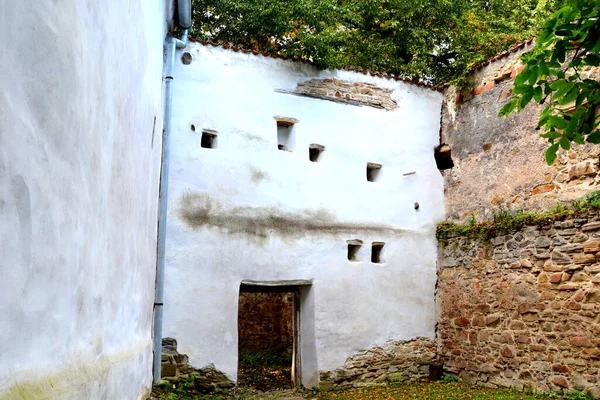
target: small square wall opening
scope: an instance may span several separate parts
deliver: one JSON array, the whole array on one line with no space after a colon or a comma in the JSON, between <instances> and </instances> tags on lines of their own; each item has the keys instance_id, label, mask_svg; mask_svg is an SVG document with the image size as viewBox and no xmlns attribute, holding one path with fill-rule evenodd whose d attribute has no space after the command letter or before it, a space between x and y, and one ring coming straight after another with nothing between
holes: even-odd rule
<instances>
[{"instance_id":1,"label":"small square wall opening","mask_svg":"<svg viewBox=\"0 0 600 400\"><path fill-rule=\"evenodd\" d=\"M202 131L201 143L201 147L204 148L208 148L212 149L217 148L217 132L213 130L206 129Z\"/></svg>"},{"instance_id":2,"label":"small square wall opening","mask_svg":"<svg viewBox=\"0 0 600 400\"><path fill-rule=\"evenodd\" d=\"M295 142L295 138L294 131L295 125L298 121L296 119L284 117L275 117L276 122L277 126L277 139L278 149L284 151L288 151L290 152L294 150Z\"/></svg>"},{"instance_id":3,"label":"small square wall opening","mask_svg":"<svg viewBox=\"0 0 600 400\"><path fill-rule=\"evenodd\" d=\"M434 148L434 155L437 167L440 170L445 170L450 169L454 167L454 163L452 159L451 152L451 147L447 144L443 143L438 146ZM483 147L484 151L488 151L491 146L487 148L485 144Z\"/></svg>"},{"instance_id":4,"label":"small square wall opening","mask_svg":"<svg viewBox=\"0 0 600 400\"><path fill-rule=\"evenodd\" d=\"M309 147L309 158L311 162L318 162L320 158L322 153L325 149L325 147L321 145L317 144L311 144Z\"/></svg>"},{"instance_id":5,"label":"small square wall opening","mask_svg":"<svg viewBox=\"0 0 600 400\"><path fill-rule=\"evenodd\" d=\"M383 262L381 256L383 248L385 244L384 242L373 242L372 245L371 262L374 263L381 263Z\"/></svg>"},{"instance_id":6,"label":"small square wall opening","mask_svg":"<svg viewBox=\"0 0 600 400\"><path fill-rule=\"evenodd\" d=\"M381 164L371 163L367 163L367 167L366 171L367 179L370 182L376 182L379 180L382 167L382 165Z\"/></svg>"},{"instance_id":7,"label":"small square wall opening","mask_svg":"<svg viewBox=\"0 0 600 400\"><path fill-rule=\"evenodd\" d=\"M358 257L358 253L363 243L361 240L355 239L353 240L349 240L347 241L348 247L348 252L347 256L349 261L355 261L353 262L359 261Z\"/></svg>"}]
</instances>

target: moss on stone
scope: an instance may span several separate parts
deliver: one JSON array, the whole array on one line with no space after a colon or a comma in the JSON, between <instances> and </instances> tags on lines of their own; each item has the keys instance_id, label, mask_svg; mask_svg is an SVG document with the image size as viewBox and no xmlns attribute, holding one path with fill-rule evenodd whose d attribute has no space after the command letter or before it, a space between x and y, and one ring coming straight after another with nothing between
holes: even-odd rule
<instances>
[{"instance_id":1,"label":"moss on stone","mask_svg":"<svg viewBox=\"0 0 600 400\"><path fill-rule=\"evenodd\" d=\"M494 212L492 219L478 223L475 219L474 213L467 224L459 224L452 222L444 222L438 225L436 231L436 236L439 241L444 243L450 238L460 236L480 239L484 241L489 241L495 237L504 234L516 231L526 226L543 226L591 211L600 209L600 191L596 191L581 199L568 204L559 204L554 209L544 212L530 212L522 210L513 212L505 210L501 208Z\"/></svg>"}]
</instances>

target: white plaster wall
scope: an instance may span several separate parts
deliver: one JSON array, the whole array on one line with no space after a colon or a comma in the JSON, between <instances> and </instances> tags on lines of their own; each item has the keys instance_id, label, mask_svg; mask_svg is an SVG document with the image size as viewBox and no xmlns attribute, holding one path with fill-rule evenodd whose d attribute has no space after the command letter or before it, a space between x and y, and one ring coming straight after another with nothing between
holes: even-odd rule
<instances>
[{"instance_id":1,"label":"white plaster wall","mask_svg":"<svg viewBox=\"0 0 600 400\"><path fill-rule=\"evenodd\" d=\"M180 352L188 354L193 365L199 368L211 364L235 380L237 375L237 312L239 284L243 280L275 280L314 279L309 303L314 302L314 329L318 370L327 371L341 366L348 356L392 340L406 340L417 337L434 338L435 312L434 301L436 249L435 224L443 219L443 183L435 164L433 148L439 143L440 93L395 81L344 71L319 71L308 65L193 44L188 47L194 61L188 66L178 61L175 74L174 128L170 178L164 335L177 338ZM294 90L298 82L327 77L370 83L392 89L400 108L390 112L369 107L360 107L280 93L275 89ZM295 117L296 146L294 152L277 151L277 130L273 116ZM199 147L202 128L218 131L218 149L207 149ZM365 243L356 263L347 261L347 239L361 239ZM373 241L385 241L384 264L370 263L370 248ZM380 182L366 182L366 162L383 164ZM313 163L308 160L308 147L312 142L327 146L320 162ZM210 223L200 223L208 215Z\"/></svg>"},{"instance_id":2,"label":"white plaster wall","mask_svg":"<svg viewBox=\"0 0 600 400\"><path fill-rule=\"evenodd\" d=\"M170 2L141 0L97 2L71 0L0 1L0 179L0 389L0 399L141 399L151 386L152 343L151 330L156 257L157 195L161 147L163 46Z\"/></svg>"}]
</instances>

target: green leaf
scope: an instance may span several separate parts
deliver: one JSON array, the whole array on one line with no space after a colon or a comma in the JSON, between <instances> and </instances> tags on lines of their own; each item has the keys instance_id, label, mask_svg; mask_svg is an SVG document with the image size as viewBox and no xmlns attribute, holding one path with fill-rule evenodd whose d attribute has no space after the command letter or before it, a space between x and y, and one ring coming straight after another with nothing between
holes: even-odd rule
<instances>
[{"instance_id":1,"label":"green leaf","mask_svg":"<svg viewBox=\"0 0 600 400\"><path fill-rule=\"evenodd\" d=\"M528 80L531 85L533 85L537 82L539 75L539 69L537 66L533 66L530 68L530 72Z\"/></svg>"},{"instance_id":2,"label":"green leaf","mask_svg":"<svg viewBox=\"0 0 600 400\"><path fill-rule=\"evenodd\" d=\"M554 53L553 51L552 61L556 61L560 63L560 64L564 63L566 55L566 46L565 42L561 41L558 41L555 46Z\"/></svg>"},{"instance_id":3,"label":"green leaf","mask_svg":"<svg viewBox=\"0 0 600 400\"><path fill-rule=\"evenodd\" d=\"M579 67L582 63L584 61L580 58L574 58L569 64L569 68Z\"/></svg>"},{"instance_id":4,"label":"green leaf","mask_svg":"<svg viewBox=\"0 0 600 400\"><path fill-rule=\"evenodd\" d=\"M569 92L565 94L562 98L558 99L558 104L563 105L567 104L575 100L577 97L579 93L579 89L577 86L573 86L569 91Z\"/></svg>"},{"instance_id":5,"label":"green leaf","mask_svg":"<svg viewBox=\"0 0 600 400\"><path fill-rule=\"evenodd\" d=\"M518 103L517 99L512 99L502 107L499 111L498 115L502 117L506 116L513 112L515 109Z\"/></svg>"},{"instance_id":6,"label":"green leaf","mask_svg":"<svg viewBox=\"0 0 600 400\"><path fill-rule=\"evenodd\" d=\"M544 126L547 122L550 115L551 109L550 105L549 107L548 105L542 112L540 115L540 118L538 122L538 127L540 127Z\"/></svg>"},{"instance_id":7,"label":"green leaf","mask_svg":"<svg viewBox=\"0 0 600 400\"><path fill-rule=\"evenodd\" d=\"M548 117L548 122L553 126L554 126L559 129L565 129L568 125L568 121L562 118L557 116L552 115Z\"/></svg>"},{"instance_id":8,"label":"green leaf","mask_svg":"<svg viewBox=\"0 0 600 400\"><path fill-rule=\"evenodd\" d=\"M574 142L581 145L585 144L585 142L582 135L578 134L577 133L573 139Z\"/></svg>"},{"instance_id":9,"label":"green leaf","mask_svg":"<svg viewBox=\"0 0 600 400\"><path fill-rule=\"evenodd\" d=\"M564 87L568 83L564 80L560 79L550 83L549 85L552 90L558 90Z\"/></svg>"},{"instance_id":10,"label":"green leaf","mask_svg":"<svg viewBox=\"0 0 600 400\"><path fill-rule=\"evenodd\" d=\"M548 165L552 165L555 160L556 160L557 156L557 152L559 147L559 143L555 143L548 148L545 154L545 159Z\"/></svg>"},{"instance_id":11,"label":"green leaf","mask_svg":"<svg viewBox=\"0 0 600 400\"><path fill-rule=\"evenodd\" d=\"M562 86L554 93L553 98L559 101L560 101L561 96L562 97L570 91L575 87L575 83L571 82L564 82L566 83Z\"/></svg>"},{"instance_id":12,"label":"green leaf","mask_svg":"<svg viewBox=\"0 0 600 400\"><path fill-rule=\"evenodd\" d=\"M577 96L577 97L575 105L576 108L580 108L587 96L584 91Z\"/></svg>"},{"instance_id":13,"label":"green leaf","mask_svg":"<svg viewBox=\"0 0 600 400\"><path fill-rule=\"evenodd\" d=\"M518 94L524 94L530 92L533 90L531 86L527 85L523 85L519 86L515 86L513 89L513 93Z\"/></svg>"},{"instance_id":14,"label":"green leaf","mask_svg":"<svg viewBox=\"0 0 600 400\"><path fill-rule=\"evenodd\" d=\"M525 68L515 77L514 83L515 87L523 85L529 78L531 75L531 70L529 66Z\"/></svg>"},{"instance_id":15,"label":"green leaf","mask_svg":"<svg viewBox=\"0 0 600 400\"><path fill-rule=\"evenodd\" d=\"M600 144L600 131L596 131L594 132L593 132L587 136L587 141L596 144Z\"/></svg>"},{"instance_id":16,"label":"green leaf","mask_svg":"<svg viewBox=\"0 0 600 400\"><path fill-rule=\"evenodd\" d=\"M525 108L528 103L530 102L533 96L534 92L532 90L525 93L523 94L521 100L519 104L521 109Z\"/></svg>"},{"instance_id":17,"label":"green leaf","mask_svg":"<svg viewBox=\"0 0 600 400\"><path fill-rule=\"evenodd\" d=\"M546 138L552 140L556 139L562 136L562 134L558 132L554 131L550 131L543 134L539 135L544 138Z\"/></svg>"},{"instance_id":18,"label":"green leaf","mask_svg":"<svg viewBox=\"0 0 600 400\"><path fill-rule=\"evenodd\" d=\"M547 106L542 112L540 115L541 118L548 117L550 114L552 110L550 106Z\"/></svg>"},{"instance_id":19,"label":"green leaf","mask_svg":"<svg viewBox=\"0 0 600 400\"><path fill-rule=\"evenodd\" d=\"M534 100L538 103L541 103L542 101L543 95L542 88L539 86L534 87L533 96Z\"/></svg>"},{"instance_id":20,"label":"green leaf","mask_svg":"<svg viewBox=\"0 0 600 400\"><path fill-rule=\"evenodd\" d=\"M585 59L585 63L588 65L595 66L599 66L600 64L600 56L599 56L596 54L588 54Z\"/></svg>"},{"instance_id":21,"label":"green leaf","mask_svg":"<svg viewBox=\"0 0 600 400\"><path fill-rule=\"evenodd\" d=\"M551 18L553 19L548 20L546 24L545 25L545 29L538 35L537 39L538 43L544 43L548 40L552 38L553 34L553 28L556 24L556 18Z\"/></svg>"},{"instance_id":22,"label":"green leaf","mask_svg":"<svg viewBox=\"0 0 600 400\"><path fill-rule=\"evenodd\" d=\"M561 147L565 150L569 150L571 147L569 139L565 136L561 136L563 137L558 142L560 146Z\"/></svg>"}]
</instances>

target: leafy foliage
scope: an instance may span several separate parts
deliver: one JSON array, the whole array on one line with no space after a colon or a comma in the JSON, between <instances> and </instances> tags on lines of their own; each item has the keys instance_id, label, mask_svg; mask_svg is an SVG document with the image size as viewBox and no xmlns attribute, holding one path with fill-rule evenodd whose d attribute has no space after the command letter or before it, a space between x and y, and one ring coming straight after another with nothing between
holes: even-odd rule
<instances>
[{"instance_id":1,"label":"leafy foliage","mask_svg":"<svg viewBox=\"0 0 600 400\"><path fill-rule=\"evenodd\" d=\"M531 36L553 7L555 0L274 0L194 0L194 24L191 35L206 40L228 43L283 56L309 60L322 68L352 67L359 69L391 73L407 78L422 79L436 84L460 80L469 67L487 59L520 39Z\"/></svg>"},{"instance_id":2,"label":"leafy foliage","mask_svg":"<svg viewBox=\"0 0 600 400\"><path fill-rule=\"evenodd\" d=\"M580 391L574 390L576 391L565 392L565 393L561 395L555 394L551 394L549 397L553 399L572 400L594 400L594 398L590 395L588 395Z\"/></svg>"},{"instance_id":3,"label":"leafy foliage","mask_svg":"<svg viewBox=\"0 0 600 400\"><path fill-rule=\"evenodd\" d=\"M584 77L588 69L600 66L600 3L596 0L568 0L544 25L536 40L536 45L533 50L522 57L526 65L515 79L512 99L500 111L500 115L505 116L514 111L519 112L533 100L541 104L548 104L539 117L538 127L545 131L541 136L547 139L551 143L545 154L546 161L549 165L553 163L560 148L569 150L572 142L582 144L586 142L600 144L600 115L597 110L600 103L600 83L596 80Z\"/></svg>"},{"instance_id":4,"label":"leafy foliage","mask_svg":"<svg viewBox=\"0 0 600 400\"><path fill-rule=\"evenodd\" d=\"M450 383L459 382L460 380L458 376L454 374L447 374L445 375L444 375L441 381L444 383Z\"/></svg>"}]
</instances>

